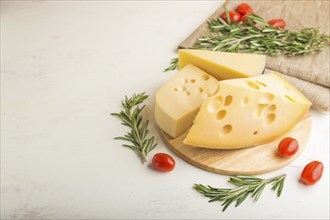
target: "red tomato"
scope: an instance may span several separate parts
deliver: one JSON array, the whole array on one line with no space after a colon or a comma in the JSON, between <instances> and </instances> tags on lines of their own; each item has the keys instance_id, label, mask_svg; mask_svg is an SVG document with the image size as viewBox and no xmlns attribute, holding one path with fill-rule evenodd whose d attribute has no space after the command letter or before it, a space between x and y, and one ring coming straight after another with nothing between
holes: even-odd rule
<instances>
[{"instance_id":1,"label":"red tomato","mask_svg":"<svg viewBox=\"0 0 330 220\"><path fill-rule=\"evenodd\" d=\"M252 8L249 4L245 3L242 3L238 5L235 10L237 12L242 16L248 14L253 14L253 10Z\"/></svg>"},{"instance_id":2,"label":"red tomato","mask_svg":"<svg viewBox=\"0 0 330 220\"><path fill-rule=\"evenodd\" d=\"M296 139L289 137L285 137L287 138L282 139L279 144L278 147L278 154L282 157L289 157L293 155L298 151L299 145Z\"/></svg>"},{"instance_id":3,"label":"red tomato","mask_svg":"<svg viewBox=\"0 0 330 220\"><path fill-rule=\"evenodd\" d=\"M248 18L247 14L246 14L242 16L241 19L242 22L247 22Z\"/></svg>"},{"instance_id":4,"label":"red tomato","mask_svg":"<svg viewBox=\"0 0 330 220\"><path fill-rule=\"evenodd\" d=\"M269 21L268 20L268 24L278 29L280 28L284 29L286 25L286 24L285 20L281 19L273 19Z\"/></svg>"},{"instance_id":5,"label":"red tomato","mask_svg":"<svg viewBox=\"0 0 330 220\"><path fill-rule=\"evenodd\" d=\"M238 23L240 21L241 17L242 16L238 13L234 11L228 11L229 16L231 21L235 23ZM228 22L227 21L226 13L224 11L221 15L221 17L224 21Z\"/></svg>"},{"instance_id":6,"label":"red tomato","mask_svg":"<svg viewBox=\"0 0 330 220\"><path fill-rule=\"evenodd\" d=\"M319 181L322 176L323 171L324 167L322 162L318 161L312 161L305 166L301 174L301 176L300 181L305 184L308 185L312 185Z\"/></svg>"},{"instance_id":7,"label":"red tomato","mask_svg":"<svg viewBox=\"0 0 330 220\"><path fill-rule=\"evenodd\" d=\"M154 169L163 172L168 172L174 169L175 165L175 162L173 158L169 155L165 153L158 153L156 154L155 154L152 160L152 165Z\"/></svg>"}]
</instances>

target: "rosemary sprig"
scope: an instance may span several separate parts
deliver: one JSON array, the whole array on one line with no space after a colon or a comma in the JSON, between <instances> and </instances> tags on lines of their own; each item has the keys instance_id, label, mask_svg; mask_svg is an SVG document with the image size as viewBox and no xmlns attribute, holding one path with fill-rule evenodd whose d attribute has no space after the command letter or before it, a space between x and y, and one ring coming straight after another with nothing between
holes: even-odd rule
<instances>
[{"instance_id":1,"label":"rosemary sprig","mask_svg":"<svg viewBox=\"0 0 330 220\"><path fill-rule=\"evenodd\" d=\"M278 198L281 195L283 188L286 175L282 173L282 175L272 178L266 179L262 179L254 176L244 175L231 176L228 182L236 186L236 187L231 189L225 188L216 188L209 186L205 186L201 184L195 184L193 188L200 193L207 197L212 198L208 201L210 202L218 201L223 203L220 205L223 206L222 212L224 211L234 202L236 202L235 207L239 206L249 195L257 201L267 184L272 184L272 190L275 191L277 190L277 194Z\"/></svg>"},{"instance_id":2,"label":"rosemary sprig","mask_svg":"<svg viewBox=\"0 0 330 220\"><path fill-rule=\"evenodd\" d=\"M207 30L202 37L198 38L194 45L193 44L192 49L202 49L215 51L248 53L261 54L272 56L284 55L287 56L293 56L306 55L319 52L330 43L330 35L321 34L319 30L315 28L305 28L301 30L297 30L277 29L267 23L264 19L257 15L248 15L248 22L231 23L225 21L220 17L218 17L209 21ZM174 70L177 66L178 58L171 59L171 65L164 71Z\"/></svg>"},{"instance_id":3,"label":"rosemary sprig","mask_svg":"<svg viewBox=\"0 0 330 220\"><path fill-rule=\"evenodd\" d=\"M171 65L165 69L164 68L164 72L171 71L177 69L178 69L178 58L172 58L171 61Z\"/></svg>"},{"instance_id":4,"label":"rosemary sprig","mask_svg":"<svg viewBox=\"0 0 330 220\"><path fill-rule=\"evenodd\" d=\"M140 105L144 100L148 98L148 96L144 92L139 94L133 94L133 96L128 99L127 95L122 103L122 110L118 113L112 113L110 114L120 119L122 122L121 124L126 126L132 129L123 136L113 138L117 140L122 140L132 143L130 144L123 144L124 147L127 147L135 151L141 158L143 163L147 161L147 154L154 149L157 145L157 143L154 143L154 137L148 138L147 135L149 131L148 128L148 119L143 123L143 118L141 113L145 106L140 107Z\"/></svg>"},{"instance_id":5,"label":"rosemary sprig","mask_svg":"<svg viewBox=\"0 0 330 220\"><path fill-rule=\"evenodd\" d=\"M208 30L205 35L197 40L193 47L195 49L203 49L217 51L250 53L263 54L273 56L283 55L290 56L305 55L321 51L323 47L329 44L330 36L322 34L315 28L307 28L297 31L293 31L285 29L277 29L270 25L257 15L248 15L248 22L244 22L228 24L220 18L212 19L208 24Z\"/></svg>"}]
</instances>

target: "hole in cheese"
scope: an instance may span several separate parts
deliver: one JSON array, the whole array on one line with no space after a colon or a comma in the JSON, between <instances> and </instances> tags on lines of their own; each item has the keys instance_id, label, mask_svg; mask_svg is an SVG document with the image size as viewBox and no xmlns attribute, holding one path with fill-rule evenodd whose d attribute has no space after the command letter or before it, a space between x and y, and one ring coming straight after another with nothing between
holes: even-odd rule
<instances>
[{"instance_id":1,"label":"hole in cheese","mask_svg":"<svg viewBox=\"0 0 330 220\"><path fill-rule=\"evenodd\" d=\"M178 88L174 88L174 91L178 91Z\"/></svg>"},{"instance_id":2,"label":"hole in cheese","mask_svg":"<svg viewBox=\"0 0 330 220\"><path fill-rule=\"evenodd\" d=\"M194 79L190 79L191 84L192 83L195 83L196 80Z\"/></svg>"},{"instance_id":3,"label":"hole in cheese","mask_svg":"<svg viewBox=\"0 0 330 220\"><path fill-rule=\"evenodd\" d=\"M225 125L221 128L220 133L220 135L224 135L222 136L227 135L232 131L232 125L228 124L226 125Z\"/></svg>"},{"instance_id":4,"label":"hole in cheese","mask_svg":"<svg viewBox=\"0 0 330 220\"><path fill-rule=\"evenodd\" d=\"M249 102L249 98L247 97L243 97L245 98L241 101L241 105L244 106L248 104Z\"/></svg>"},{"instance_id":5,"label":"hole in cheese","mask_svg":"<svg viewBox=\"0 0 330 220\"><path fill-rule=\"evenodd\" d=\"M200 87L196 90L200 93L201 93L205 90L204 89Z\"/></svg>"},{"instance_id":6,"label":"hole in cheese","mask_svg":"<svg viewBox=\"0 0 330 220\"><path fill-rule=\"evenodd\" d=\"M254 131L253 134L253 135L257 135L258 133L258 131Z\"/></svg>"},{"instance_id":7,"label":"hole in cheese","mask_svg":"<svg viewBox=\"0 0 330 220\"><path fill-rule=\"evenodd\" d=\"M288 100L292 102L295 102L295 100L291 97L287 95L283 96Z\"/></svg>"},{"instance_id":8,"label":"hole in cheese","mask_svg":"<svg viewBox=\"0 0 330 220\"><path fill-rule=\"evenodd\" d=\"M185 91L184 94L188 96L190 95L190 92L189 91Z\"/></svg>"},{"instance_id":9,"label":"hole in cheese","mask_svg":"<svg viewBox=\"0 0 330 220\"><path fill-rule=\"evenodd\" d=\"M261 117L263 113L268 106L268 104L262 104L260 103L255 107L254 112L254 116L257 117Z\"/></svg>"},{"instance_id":10,"label":"hole in cheese","mask_svg":"<svg viewBox=\"0 0 330 220\"><path fill-rule=\"evenodd\" d=\"M208 80L210 77L207 75L202 75L202 79L204 80Z\"/></svg>"},{"instance_id":11,"label":"hole in cheese","mask_svg":"<svg viewBox=\"0 0 330 220\"><path fill-rule=\"evenodd\" d=\"M260 89L260 87L254 82L250 81L246 81L247 85L251 87L252 88L256 89Z\"/></svg>"},{"instance_id":12,"label":"hole in cheese","mask_svg":"<svg viewBox=\"0 0 330 220\"><path fill-rule=\"evenodd\" d=\"M223 102L223 100L222 96L218 96L216 97L211 99L209 103L207 108L209 112L216 112L221 106Z\"/></svg>"},{"instance_id":13,"label":"hole in cheese","mask_svg":"<svg viewBox=\"0 0 330 220\"><path fill-rule=\"evenodd\" d=\"M273 104L272 105L268 107L268 112L272 112L276 111L276 106L277 105Z\"/></svg>"},{"instance_id":14,"label":"hole in cheese","mask_svg":"<svg viewBox=\"0 0 330 220\"><path fill-rule=\"evenodd\" d=\"M269 125L275 121L276 117L277 116L273 113L269 113L271 114L267 114L266 119L265 117L264 124L265 126Z\"/></svg>"},{"instance_id":15,"label":"hole in cheese","mask_svg":"<svg viewBox=\"0 0 330 220\"><path fill-rule=\"evenodd\" d=\"M263 104L271 102L274 98L275 97L274 94L267 92L269 93L265 93L262 97L261 96L260 103L264 103Z\"/></svg>"},{"instance_id":16,"label":"hole in cheese","mask_svg":"<svg viewBox=\"0 0 330 220\"><path fill-rule=\"evenodd\" d=\"M185 82L183 83L188 83L189 80L186 78L185 77L183 81Z\"/></svg>"},{"instance_id":17,"label":"hole in cheese","mask_svg":"<svg viewBox=\"0 0 330 220\"><path fill-rule=\"evenodd\" d=\"M218 112L216 116L216 119L219 120L223 119L226 115L226 110L222 110Z\"/></svg>"},{"instance_id":18,"label":"hole in cheese","mask_svg":"<svg viewBox=\"0 0 330 220\"><path fill-rule=\"evenodd\" d=\"M230 94L229 96L226 96L224 106L229 106L232 102L233 98Z\"/></svg>"},{"instance_id":19,"label":"hole in cheese","mask_svg":"<svg viewBox=\"0 0 330 220\"><path fill-rule=\"evenodd\" d=\"M260 81L256 81L256 83L264 87L268 87L266 84Z\"/></svg>"}]
</instances>

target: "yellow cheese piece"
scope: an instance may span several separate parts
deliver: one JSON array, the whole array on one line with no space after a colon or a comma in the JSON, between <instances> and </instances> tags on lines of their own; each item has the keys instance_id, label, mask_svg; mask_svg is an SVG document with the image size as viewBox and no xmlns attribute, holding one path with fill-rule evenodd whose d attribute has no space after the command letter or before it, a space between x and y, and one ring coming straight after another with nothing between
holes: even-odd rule
<instances>
[{"instance_id":1,"label":"yellow cheese piece","mask_svg":"<svg viewBox=\"0 0 330 220\"><path fill-rule=\"evenodd\" d=\"M185 144L207 148L228 149L245 148L264 144L272 141L284 135L293 128L303 117L308 111L312 103L293 86L277 74L273 72L272 73L250 78L226 80L220 81L216 93L205 101L202 105L193 125L184 141Z\"/></svg>"},{"instance_id":2,"label":"yellow cheese piece","mask_svg":"<svg viewBox=\"0 0 330 220\"><path fill-rule=\"evenodd\" d=\"M182 49L178 51L179 57L179 62L178 60L179 69L181 69L188 64L192 64L202 69L219 80L239 78L243 78L247 77L256 76L262 74L265 68L266 62L266 56L262 55L242 53L237 53L221 52L204 50L186 49Z\"/></svg>"},{"instance_id":3,"label":"yellow cheese piece","mask_svg":"<svg viewBox=\"0 0 330 220\"><path fill-rule=\"evenodd\" d=\"M171 77L156 93L155 108L155 119L159 127L172 137L174 138L181 134L189 129L201 105L205 99L213 95L217 88L218 80L217 80L200 69L192 65L188 65Z\"/></svg>"}]
</instances>

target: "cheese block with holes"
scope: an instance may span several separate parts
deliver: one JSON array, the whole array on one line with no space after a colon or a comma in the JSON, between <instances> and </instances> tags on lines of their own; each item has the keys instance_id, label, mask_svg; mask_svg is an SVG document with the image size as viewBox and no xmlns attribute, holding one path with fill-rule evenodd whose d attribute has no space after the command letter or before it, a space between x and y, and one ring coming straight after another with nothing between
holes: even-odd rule
<instances>
[{"instance_id":1,"label":"cheese block with holes","mask_svg":"<svg viewBox=\"0 0 330 220\"><path fill-rule=\"evenodd\" d=\"M237 53L221 52L204 50L188 49L182 49L178 51L179 57L178 65L180 70L181 69L188 64L192 64L202 69L219 80L228 79L241 78L255 76L262 74L265 68L266 62L266 56L262 55L242 53Z\"/></svg>"},{"instance_id":2,"label":"cheese block with holes","mask_svg":"<svg viewBox=\"0 0 330 220\"><path fill-rule=\"evenodd\" d=\"M213 95L218 85L218 80L217 80L200 69L192 65L188 65L172 76L157 92L155 99L155 119L159 127L173 138L188 130L192 123L201 105L205 99Z\"/></svg>"},{"instance_id":3,"label":"cheese block with holes","mask_svg":"<svg viewBox=\"0 0 330 220\"><path fill-rule=\"evenodd\" d=\"M276 73L271 73L249 78L225 80L219 82L217 91L214 95L206 100L202 105L193 125L184 141L185 144L207 148L228 149L245 148L264 144L272 141L284 135L293 128L303 117L308 111L312 103L306 98L292 85Z\"/></svg>"}]
</instances>

